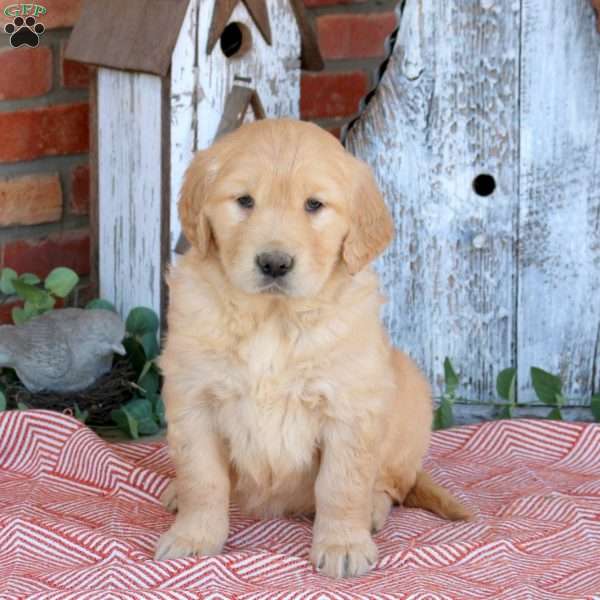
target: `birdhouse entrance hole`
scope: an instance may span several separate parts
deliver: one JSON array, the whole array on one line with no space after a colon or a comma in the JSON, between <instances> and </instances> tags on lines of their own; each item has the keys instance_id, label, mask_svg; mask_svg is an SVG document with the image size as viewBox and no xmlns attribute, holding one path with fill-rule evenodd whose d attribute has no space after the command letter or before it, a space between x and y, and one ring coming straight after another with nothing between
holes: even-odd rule
<instances>
[{"instance_id":1,"label":"birdhouse entrance hole","mask_svg":"<svg viewBox=\"0 0 600 600\"><path fill-rule=\"evenodd\" d=\"M472 184L474 192L478 195L484 197L490 196L494 192L496 187L496 183L494 177L488 174L480 174L475 177Z\"/></svg>"},{"instance_id":2,"label":"birdhouse entrance hole","mask_svg":"<svg viewBox=\"0 0 600 600\"><path fill-rule=\"evenodd\" d=\"M226 26L220 37L220 46L223 53L227 58L238 58L244 55L251 48L252 40L250 29L245 24L238 22L232 22Z\"/></svg>"}]
</instances>

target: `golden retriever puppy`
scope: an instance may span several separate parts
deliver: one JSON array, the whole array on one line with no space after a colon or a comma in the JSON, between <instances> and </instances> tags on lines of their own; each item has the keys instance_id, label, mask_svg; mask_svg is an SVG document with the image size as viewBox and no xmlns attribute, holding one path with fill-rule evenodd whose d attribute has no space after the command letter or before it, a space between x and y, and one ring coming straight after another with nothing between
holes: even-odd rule
<instances>
[{"instance_id":1,"label":"golden retriever puppy","mask_svg":"<svg viewBox=\"0 0 600 600\"><path fill-rule=\"evenodd\" d=\"M161 358L168 425L168 443L176 471L175 483L164 495L163 502L178 511L174 524L159 540L155 556L160 559L221 552L228 536L230 499L250 514L267 517L315 512L311 557L318 570L335 577L357 576L370 570L378 557L371 533L383 526L393 502L424 507L451 519L466 518L469 512L421 471L421 462L428 446L432 409L429 386L409 357L392 348L380 321L381 298L377 278L368 265L392 239L393 223L368 166L351 156L333 136L313 124L291 120L265 120L245 125L196 155L186 174L179 207L183 229L192 247L169 272L170 300L166 345Z\"/></svg>"}]
</instances>

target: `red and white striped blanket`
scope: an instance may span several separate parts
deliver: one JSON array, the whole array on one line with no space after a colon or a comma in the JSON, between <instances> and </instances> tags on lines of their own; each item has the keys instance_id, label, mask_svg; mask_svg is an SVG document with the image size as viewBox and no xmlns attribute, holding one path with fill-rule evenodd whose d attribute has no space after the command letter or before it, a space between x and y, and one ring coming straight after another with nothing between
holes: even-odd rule
<instances>
[{"instance_id":1,"label":"red and white striped blanket","mask_svg":"<svg viewBox=\"0 0 600 600\"><path fill-rule=\"evenodd\" d=\"M155 541L174 519L156 500L172 472L164 444L108 444L72 418L48 412L12 412L0 414L0 599L84 598L89 599L247 599L414 598L507 599L569 599L600 598L600 425L518 420L455 428L435 434L427 465L434 478L454 491L479 514L474 522L453 524L420 510L397 508L376 539L381 554L375 570L363 578L335 581L317 574L308 560L312 524L305 518L255 521L232 509L231 534L223 555L156 562L152 558Z\"/></svg>"}]
</instances>

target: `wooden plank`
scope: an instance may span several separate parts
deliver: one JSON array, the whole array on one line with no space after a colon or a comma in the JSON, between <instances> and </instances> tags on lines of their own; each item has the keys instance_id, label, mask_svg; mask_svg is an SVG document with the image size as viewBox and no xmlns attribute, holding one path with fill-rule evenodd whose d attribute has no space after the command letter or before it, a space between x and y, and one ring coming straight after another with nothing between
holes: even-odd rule
<instances>
[{"instance_id":1,"label":"wooden plank","mask_svg":"<svg viewBox=\"0 0 600 600\"><path fill-rule=\"evenodd\" d=\"M394 343L407 350L420 363L437 390L442 386L444 357L449 356L467 384L461 392L468 398L486 401L495 396L495 379L499 370L515 364L515 250L518 186L519 4L457 0L406 0L399 35L385 73L371 103L349 133L348 148L372 166L396 222L396 239L377 265L389 301L383 314ZM477 196L472 187L473 178L482 173L494 175L497 190L489 197Z\"/></svg>"},{"instance_id":2,"label":"wooden plank","mask_svg":"<svg viewBox=\"0 0 600 600\"><path fill-rule=\"evenodd\" d=\"M252 108L256 120L265 118L264 109L256 91L250 88L234 85L226 100L224 111L216 134L215 139L238 128L244 122L247 115L248 108Z\"/></svg>"},{"instance_id":3,"label":"wooden plank","mask_svg":"<svg viewBox=\"0 0 600 600\"><path fill-rule=\"evenodd\" d=\"M196 150L197 117L196 112L197 97L200 92L198 80L199 66L199 53L197 45L199 0L191 0L188 7L173 53L170 78L171 84L171 144L170 203L170 238L171 260L173 260L176 245L181 233L181 225L179 220L177 207L185 171L190 163Z\"/></svg>"},{"instance_id":4,"label":"wooden plank","mask_svg":"<svg viewBox=\"0 0 600 600\"><path fill-rule=\"evenodd\" d=\"M561 375L565 383L564 392L572 403L588 404L595 376L598 391L598 360L600 329L600 173L600 40L589 0L549 3L542 0L525 0L522 5L521 151L520 155L521 187L518 302L519 400L529 402L535 398L530 382L529 367L536 366Z\"/></svg>"},{"instance_id":5,"label":"wooden plank","mask_svg":"<svg viewBox=\"0 0 600 600\"><path fill-rule=\"evenodd\" d=\"M160 266L159 278L160 308L159 315L162 326L161 334L165 332L167 323L168 289L166 278L168 267L171 261L171 247L170 243L171 227L171 110L171 91L170 78L161 78L161 118L160 122L161 128L160 148L161 158L161 174L160 181L161 185L160 224Z\"/></svg>"},{"instance_id":6,"label":"wooden plank","mask_svg":"<svg viewBox=\"0 0 600 600\"><path fill-rule=\"evenodd\" d=\"M112 68L150 73L165 76L170 66L172 53L185 15L189 0L108 0L85 0L80 17L71 34L65 55L68 59Z\"/></svg>"},{"instance_id":7,"label":"wooden plank","mask_svg":"<svg viewBox=\"0 0 600 600\"><path fill-rule=\"evenodd\" d=\"M161 227L162 193L161 167L162 141L162 99L163 91L161 78L145 74L132 74L100 67L98 71L98 125L99 243L101 250L99 259L100 292L102 297L114 303L121 315L125 316L131 308L139 305L150 307L160 314L161 286Z\"/></svg>"},{"instance_id":8,"label":"wooden plank","mask_svg":"<svg viewBox=\"0 0 600 600\"><path fill-rule=\"evenodd\" d=\"M322 58L316 33L313 25L307 14L305 5L303 0L290 0L300 32L301 40L301 63L302 69L312 71L318 71L324 69L324 62Z\"/></svg>"},{"instance_id":9,"label":"wooden plank","mask_svg":"<svg viewBox=\"0 0 600 600\"><path fill-rule=\"evenodd\" d=\"M230 91L235 84L255 88L264 108L265 114L270 117L282 116L299 117L300 69L300 36L296 21L288 0L266 0L272 30L276 32L271 46L262 36L243 2L237 2L229 20L243 23L252 33L251 49L242 56L226 57L217 44L209 55L203 52L207 46L213 8L213 2L201 2L199 6L199 18L198 47L201 51L198 76L197 117L198 123L196 145L198 149L206 148L215 137L225 107L225 103Z\"/></svg>"},{"instance_id":10,"label":"wooden plank","mask_svg":"<svg viewBox=\"0 0 600 600\"><path fill-rule=\"evenodd\" d=\"M90 280L92 288L91 292L92 296L99 296L99 235L98 212L98 117L97 94L97 69L93 68L90 74L89 97L90 112L89 121L90 136L89 157L90 183L89 214L90 240Z\"/></svg>"}]
</instances>

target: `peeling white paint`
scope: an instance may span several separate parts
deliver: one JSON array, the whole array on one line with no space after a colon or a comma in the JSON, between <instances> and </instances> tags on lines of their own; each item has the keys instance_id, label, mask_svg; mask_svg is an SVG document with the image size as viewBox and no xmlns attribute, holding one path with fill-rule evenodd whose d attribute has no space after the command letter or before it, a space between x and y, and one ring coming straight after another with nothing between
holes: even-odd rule
<instances>
[{"instance_id":1,"label":"peeling white paint","mask_svg":"<svg viewBox=\"0 0 600 600\"><path fill-rule=\"evenodd\" d=\"M407 0L401 20L399 38L374 99L348 136L348 147L373 166L396 222L396 241L377 265L390 300L384 315L394 341L414 356L437 386L443 381L443 358L447 356L461 369L467 398L488 401L497 397L494 380L501 369L519 364L519 401L533 401L528 369L534 365L562 375L565 381L564 392L572 404L589 403L595 373L595 391L600 387L600 369L596 363L600 348L600 104L600 41L588 0L551 3L535 0L512 4L512 12L505 11L503 3L487 0L481 4L459 1ZM493 175L498 186L490 197L476 196L470 184L479 172Z\"/></svg>"},{"instance_id":2,"label":"peeling white paint","mask_svg":"<svg viewBox=\"0 0 600 600\"><path fill-rule=\"evenodd\" d=\"M142 305L160 311L161 272L160 267L161 219L161 78L152 75L127 73L110 69L98 68L98 131L99 255L100 296L114 304L121 315L126 316L131 308Z\"/></svg>"}]
</instances>

